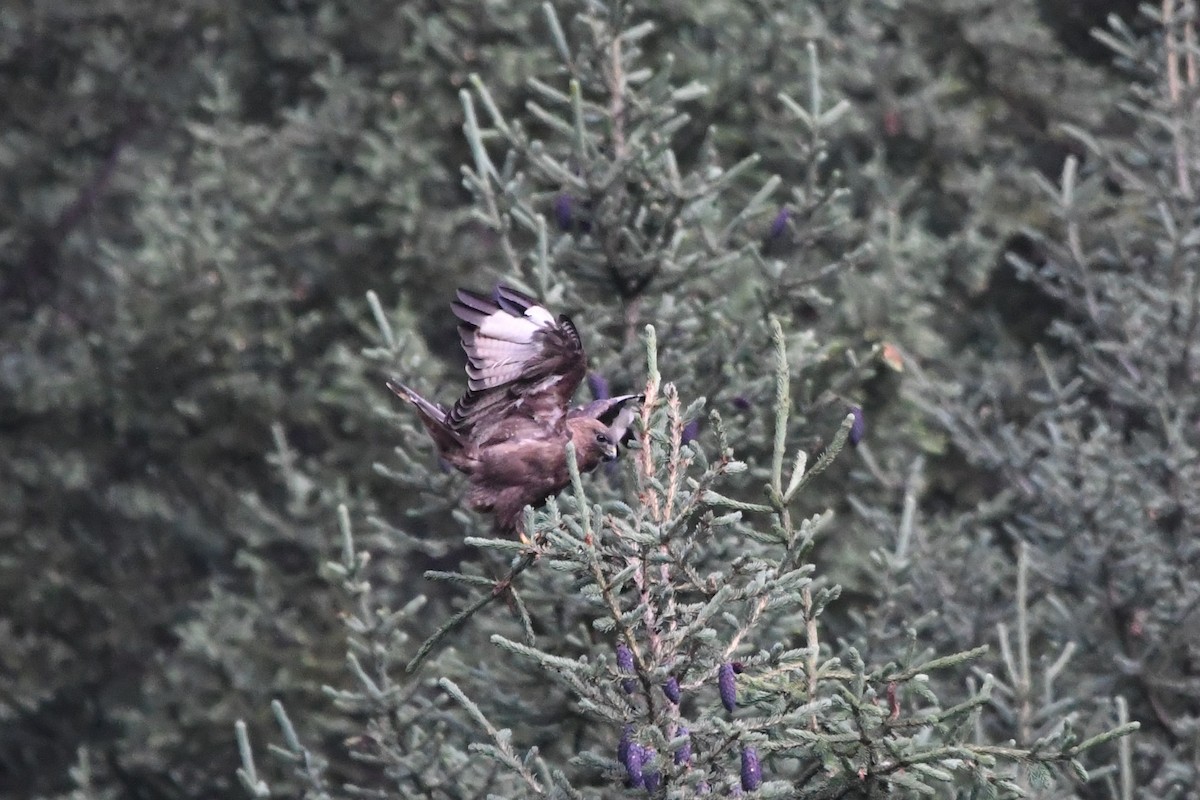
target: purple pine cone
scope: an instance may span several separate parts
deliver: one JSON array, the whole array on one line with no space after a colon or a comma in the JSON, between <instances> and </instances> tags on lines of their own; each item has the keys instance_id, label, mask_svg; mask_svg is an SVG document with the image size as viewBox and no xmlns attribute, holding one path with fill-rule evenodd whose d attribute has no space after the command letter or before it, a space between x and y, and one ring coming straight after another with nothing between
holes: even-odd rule
<instances>
[{"instance_id":1,"label":"purple pine cone","mask_svg":"<svg viewBox=\"0 0 1200 800\"><path fill-rule=\"evenodd\" d=\"M687 742L674 752L674 764L679 765L690 764L692 755L692 746L691 748L690 737ZM688 729L681 726L676 733L676 737L688 737Z\"/></svg>"},{"instance_id":2,"label":"purple pine cone","mask_svg":"<svg viewBox=\"0 0 1200 800\"><path fill-rule=\"evenodd\" d=\"M622 644L617 644L616 651L617 663L620 671L624 673L634 673L634 661L632 653L626 645ZM626 678L621 681L622 689L628 694L632 694L636 687L636 682L631 678Z\"/></svg>"},{"instance_id":3,"label":"purple pine cone","mask_svg":"<svg viewBox=\"0 0 1200 800\"><path fill-rule=\"evenodd\" d=\"M738 395L733 398L731 402L734 408L740 411L746 411L750 409L752 405L750 399L743 395Z\"/></svg>"},{"instance_id":4,"label":"purple pine cone","mask_svg":"<svg viewBox=\"0 0 1200 800\"><path fill-rule=\"evenodd\" d=\"M594 372L589 372L586 379L589 388L595 400L602 400L611 398L611 389L608 381L604 376Z\"/></svg>"},{"instance_id":5,"label":"purple pine cone","mask_svg":"<svg viewBox=\"0 0 1200 800\"><path fill-rule=\"evenodd\" d=\"M725 663L720 666L718 673L718 686L721 699L726 710L730 712L734 711L736 707L736 684L735 673L733 665L729 663Z\"/></svg>"},{"instance_id":6,"label":"purple pine cone","mask_svg":"<svg viewBox=\"0 0 1200 800\"><path fill-rule=\"evenodd\" d=\"M741 787L747 791L754 791L761 785L762 779L761 765L756 750L751 747L743 747L741 754Z\"/></svg>"},{"instance_id":7,"label":"purple pine cone","mask_svg":"<svg viewBox=\"0 0 1200 800\"><path fill-rule=\"evenodd\" d=\"M862 439L865 433L865 416L860 406L851 406L847 411L855 417L848 436L849 443L853 446L857 446Z\"/></svg>"},{"instance_id":8,"label":"purple pine cone","mask_svg":"<svg viewBox=\"0 0 1200 800\"><path fill-rule=\"evenodd\" d=\"M777 239L787 231L792 215L791 211L786 206L778 212L771 225L767 236L769 240Z\"/></svg>"},{"instance_id":9,"label":"purple pine cone","mask_svg":"<svg viewBox=\"0 0 1200 800\"><path fill-rule=\"evenodd\" d=\"M634 661L632 653L626 645L622 643L616 646L616 654L618 667L623 672L634 672Z\"/></svg>"},{"instance_id":10,"label":"purple pine cone","mask_svg":"<svg viewBox=\"0 0 1200 800\"><path fill-rule=\"evenodd\" d=\"M686 444L694 440L697 436L699 432L700 426L699 420L692 420L684 425L681 436L681 444Z\"/></svg>"},{"instance_id":11,"label":"purple pine cone","mask_svg":"<svg viewBox=\"0 0 1200 800\"><path fill-rule=\"evenodd\" d=\"M681 693L680 687L677 678L671 675L664 684L662 688L664 694L670 702L677 705L680 701Z\"/></svg>"},{"instance_id":12,"label":"purple pine cone","mask_svg":"<svg viewBox=\"0 0 1200 800\"><path fill-rule=\"evenodd\" d=\"M644 779L642 768L644 761L644 748L636 742L630 742L625 755L623 763L626 769L629 786L636 788L644 786Z\"/></svg>"},{"instance_id":13,"label":"purple pine cone","mask_svg":"<svg viewBox=\"0 0 1200 800\"><path fill-rule=\"evenodd\" d=\"M629 751L631 745L633 733L633 726L628 724L623 727L621 736L618 743L617 752L618 761L623 764L627 762Z\"/></svg>"},{"instance_id":14,"label":"purple pine cone","mask_svg":"<svg viewBox=\"0 0 1200 800\"><path fill-rule=\"evenodd\" d=\"M652 793L656 791L661 781L661 774L656 768L643 772L643 779L642 784L648 792ZM642 754L642 767L649 763L657 756L655 748L644 748Z\"/></svg>"},{"instance_id":15,"label":"purple pine cone","mask_svg":"<svg viewBox=\"0 0 1200 800\"><path fill-rule=\"evenodd\" d=\"M570 194L564 192L557 195L554 201L554 212L556 221L560 229L566 231L572 227L574 201Z\"/></svg>"},{"instance_id":16,"label":"purple pine cone","mask_svg":"<svg viewBox=\"0 0 1200 800\"><path fill-rule=\"evenodd\" d=\"M783 254L793 247L795 243L795 236L792 223L794 216L792 210L786 207L782 207L772 221L761 243L761 252L768 257L775 257Z\"/></svg>"},{"instance_id":17,"label":"purple pine cone","mask_svg":"<svg viewBox=\"0 0 1200 800\"><path fill-rule=\"evenodd\" d=\"M567 232L588 233L591 229L591 204L588 200L581 201L567 192L562 192L556 196L553 205L553 212L555 220L560 230Z\"/></svg>"}]
</instances>

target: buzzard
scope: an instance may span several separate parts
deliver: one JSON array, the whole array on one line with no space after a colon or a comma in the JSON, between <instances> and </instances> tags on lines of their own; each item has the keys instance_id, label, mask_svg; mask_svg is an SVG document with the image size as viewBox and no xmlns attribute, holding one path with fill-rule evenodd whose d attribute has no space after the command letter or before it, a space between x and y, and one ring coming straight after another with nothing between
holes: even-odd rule
<instances>
[{"instance_id":1,"label":"buzzard","mask_svg":"<svg viewBox=\"0 0 1200 800\"><path fill-rule=\"evenodd\" d=\"M580 335L568 316L555 317L536 300L508 286L498 285L491 296L460 289L451 306L460 323L458 330L467 358L468 389L451 409L427 400L402 383L388 381L391 391L413 405L443 459L469 477L468 504L477 511L492 513L497 533L515 534L525 505L539 506L568 485L567 443L573 442L580 471L587 471L616 458L618 444L632 420L632 410L622 408L640 395L600 398L582 406L568 407L588 368Z\"/></svg>"}]
</instances>

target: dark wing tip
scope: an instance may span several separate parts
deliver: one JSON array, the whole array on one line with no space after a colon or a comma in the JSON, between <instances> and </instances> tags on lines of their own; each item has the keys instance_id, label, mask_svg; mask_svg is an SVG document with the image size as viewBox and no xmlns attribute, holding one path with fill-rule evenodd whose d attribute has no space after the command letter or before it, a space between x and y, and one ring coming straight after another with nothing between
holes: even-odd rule
<instances>
[{"instance_id":1,"label":"dark wing tip","mask_svg":"<svg viewBox=\"0 0 1200 800\"><path fill-rule=\"evenodd\" d=\"M483 310L495 310L497 306L493 297L476 291L459 287L456 291L456 300L464 304Z\"/></svg>"},{"instance_id":2,"label":"dark wing tip","mask_svg":"<svg viewBox=\"0 0 1200 800\"><path fill-rule=\"evenodd\" d=\"M472 291L460 288L456 292L456 299L450 303L451 308L456 317L468 325L477 328L487 316L499 310L499 306L490 298Z\"/></svg>"},{"instance_id":3,"label":"dark wing tip","mask_svg":"<svg viewBox=\"0 0 1200 800\"><path fill-rule=\"evenodd\" d=\"M599 399L571 409L566 415L570 418L586 417L594 419L607 426L611 426L616 420L622 410L630 403L640 403L644 401L644 394L631 394L609 398Z\"/></svg>"},{"instance_id":4,"label":"dark wing tip","mask_svg":"<svg viewBox=\"0 0 1200 800\"><path fill-rule=\"evenodd\" d=\"M577 328L571 319L565 314L560 314L557 321L558 327L568 338L575 349L582 355L584 350L582 338Z\"/></svg>"},{"instance_id":5,"label":"dark wing tip","mask_svg":"<svg viewBox=\"0 0 1200 800\"><path fill-rule=\"evenodd\" d=\"M530 307L541 305L538 300L504 284L499 284L495 287L493 298L497 306L509 313L518 316L523 316Z\"/></svg>"},{"instance_id":6,"label":"dark wing tip","mask_svg":"<svg viewBox=\"0 0 1200 800\"><path fill-rule=\"evenodd\" d=\"M619 415L629 403L633 403L640 404L645 400L645 394L636 394L626 395L613 398L611 406L601 415L600 421L607 425L613 425Z\"/></svg>"},{"instance_id":7,"label":"dark wing tip","mask_svg":"<svg viewBox=\"0 0 1200 800\"><path fill-rule=\"evenodd\" d=\"M490 295L463 288L456 289L456 299L450 304L457 318L477 327L484 318L498 311L503 311L508 314L518 317L524 316L529 309L541 305L539 300L504 284L498 284Z\"/></svg>"}]
</instances>

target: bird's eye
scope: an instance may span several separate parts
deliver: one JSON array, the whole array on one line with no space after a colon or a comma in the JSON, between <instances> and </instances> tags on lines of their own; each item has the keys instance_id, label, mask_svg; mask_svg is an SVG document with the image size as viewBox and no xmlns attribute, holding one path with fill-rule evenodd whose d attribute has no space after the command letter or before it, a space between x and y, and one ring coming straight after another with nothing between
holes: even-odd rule
<instances>
[{"instance_id":1,"label":"bird's eye","mask_svg":"<svg viewBox=\"0 0 1200 800\"><path fill-rule=\"evenodd\" d=\"M596 434L596 441L601 444L607 444L611 442L607 434L602 432Z\"/></svg>"}]
</instances>

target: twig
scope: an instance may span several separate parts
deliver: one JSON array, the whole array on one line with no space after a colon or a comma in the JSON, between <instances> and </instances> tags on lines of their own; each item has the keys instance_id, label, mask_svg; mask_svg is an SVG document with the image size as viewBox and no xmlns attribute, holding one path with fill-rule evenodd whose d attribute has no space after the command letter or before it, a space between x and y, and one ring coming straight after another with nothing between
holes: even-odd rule
<instances>
[{"instance_id":1,"label":"twig","mask_svg":"<svg viewBox=\"0 0 1200 800\"><path fill-rule=\"evenodd\" d=\"M459 628L476 613L502 596L504 592L502 588L499 592L494 590L481 596L456 614L424 641L414 656L406 666L406 672L413 673L418 668L442 639ZM496 586L505 588L517 576L531 565L537 558L535 551L524 555Z\"/></svg>"}]
</instances>

